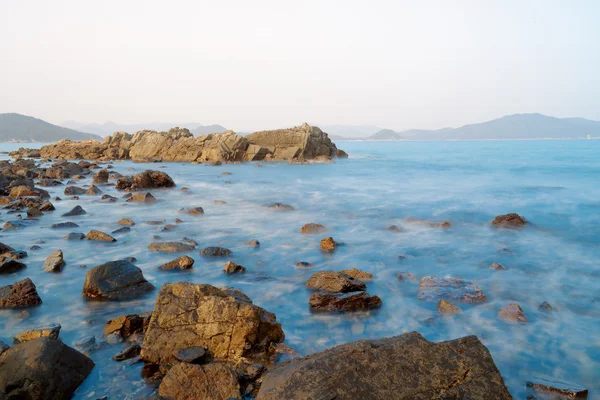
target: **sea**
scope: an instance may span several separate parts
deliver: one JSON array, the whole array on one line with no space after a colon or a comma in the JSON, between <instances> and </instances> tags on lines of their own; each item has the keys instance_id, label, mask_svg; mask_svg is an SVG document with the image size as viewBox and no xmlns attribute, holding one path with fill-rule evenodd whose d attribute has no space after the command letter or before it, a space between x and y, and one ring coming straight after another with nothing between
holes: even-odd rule
<instances>
[{"instance_id":1,"label":"sea","mask_svg":"<svg viewBox=\"0 0 600 400\"><path fill-rule=\"evenodd\" d=\"M20 230L0 232L0 241L19 250L28 251L27 268L13 275L0 275L0 287L30 276L36 285L44 304L23 313L19 310L0 310L0 339L11 344L13 335L41 324L58 323L63 327L59 335L68 346L91 334L100 343L105 322L120 315L152 311L157 291L141 299L118 302L86 301L81 294L86 273L93 265L134 256L145 277L158 288L165 283L183 281L239 288L258 305L276 314L286 336L286 343L303 356L351 341L389 337L416 330L430 341L443 341L474 334L487 346L512 395L518 400L527 397L526 382L540 375L588 387L591 398L600 398L600 141L556 140L550 141L362 142L337 142L351 157L330 164L292 165L281 162L250 163L215 166L202 164L113 162L114 170L125 175L156 168L169 174L177 184L176 189L152 191L158 202L152 206L126 203L112 186L100 187L103 192L120 198L116 204L98 203L98 196L83 196L73 201L63 194L64 187L47 188L53 197L60 196L63 201L53 201L57 210L42 217L37 225ZM356 268L373 274L373 280L367 282L367 291L382 298L382 307L376 311L334 314L311 312L308 306L309 291L304 285L313 272ZM147 397L155 389L140 378L141 363L130 365L111 360L126 344L112 344L90 355L97 366L75 394L75 399L135 399ZM458 304L464 312L451 316L439 315L435 303L417 300L419 280L426 276L463 278L480 286L488 299L484 304ZM198 250L186 254L195 259L194 267L187 271L159 271L156 267L181 255L150 252L147 248L157 234L163 240L193 239L199 243ZM115 235L117 243L63 240L68 231L49 229L52 223L71 221L81 226L73 231L85 233L94 228L109 233L119 228L120 218L132 218L136 223L129 233ZM221 245L234 251L229 259L248 268L245 274L223 274L224 260L200 257L199 248ZM498 229L489 224L496 215L518 212L530 223L522 229ZM507 323L497 317L500 308L514 302L523 308L528 324ZM43 260L55 249L62 249L67 264L60 274L42 271ZM319 251L319 241L327 235L344 244L331 255ZM329 232L318 235L302 235L299 228L310 222L324 224ZM177 217L185 221L170 232L144 222L157 219L172 225ZM410 218L434 222L450 221L450 230L409 222ZM182 207L203 206L205 215L195 217L179 213ZM88 214L68 219L60 215L81 204ZM276 211L264 206L277 201L294 206L295 211ZM417 281L398 281L399 272L413 272ZM537 308L544 300L554 308L550 313ZM16 217L1 209L1 223ZM313 268L296 268L298 261L312 262ZM254 239L260 241L260 248L251 248L244 243ZM24 145L0 144L0 152ZM507 269L500 272L489 267L496 261ZM401 227L402 233L388 231L390 225ZM36 242L42 250L29 251ZM91 184L90 179L77 183L81 186Z\"/></svg>"}]
</instances>

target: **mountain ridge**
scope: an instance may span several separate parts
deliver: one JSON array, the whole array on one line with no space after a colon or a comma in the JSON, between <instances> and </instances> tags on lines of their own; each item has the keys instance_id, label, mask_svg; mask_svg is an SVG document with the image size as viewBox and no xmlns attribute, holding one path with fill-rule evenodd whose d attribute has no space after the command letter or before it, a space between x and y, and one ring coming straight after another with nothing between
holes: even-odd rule
<instances>
[{"instance_id":1,"label":"mountain ridge","mask_svg":"<svg viewBox=\"0 0 600 400\"><path fill-rule=\"evenodd\" d=\"M82 140L92 139L95 140L103 140L100 136L75 130L52 124L37 118L16 113L4 113L0 115L0 142L13 142L20 143L43 142L54 142L61 139Z\"/></svg>"}]
</instances>

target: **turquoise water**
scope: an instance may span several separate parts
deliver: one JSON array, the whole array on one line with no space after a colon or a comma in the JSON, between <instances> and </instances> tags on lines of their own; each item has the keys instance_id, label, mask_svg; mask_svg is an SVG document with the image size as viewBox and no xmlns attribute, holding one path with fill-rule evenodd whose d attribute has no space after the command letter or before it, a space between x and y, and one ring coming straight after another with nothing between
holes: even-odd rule
<instances>
[{"instance_id":1,"label":"turquoise water","mask_svg":"<svg viewBox=\"0 0 600 400\"><path fill-rule=\"evenodd\" d=\"M397 335L416 330L433 342L476 334L489 349L514 398L525 398L525 381L537 375L548 375L589 387L591 399L599 395L600 385L600 141L481 141L473 142L358 142L338 143L351 157L331 165L292 165L273 163L212 166L181 164L138 164L117 161L114 169L124 174L162 167L179 185L191 188L189 193L173 190L152 192L161 201L153 206L97 203L94 196L81 196L81 200L55 202L58 211L44 215L37 226L16 232L3 232L0 241L26 251L36 239L46 240L39 252L29 251L28 268L11 276L0 276L0 286L29 276L36 284L44 303L22 319L16 311L0 311L0 339L9 342L16 333L42 323L57 322L62 325L61 337L68 345L89 334L100 338L105 321L117 315L152 310L156 292L144 299L119 303L87 302L80 295L86 271L79 264L90 266L134 255L147 278L158 287L165 282L186 281L239 287L257 304L276 314L286 334L286 343L304 355L349 341ZM354 268L372 272L375 278L367 284L369 293L382 297L383 307L375 312L344 314L312 314L308 308L309 291L303 285L314 271ZM91 355L97 366L76 394L76 398L137 398L152 390L138 377L141 365L125 366L109 359L123 348L117 344ZM438 317L435 304L416 300L418 282L398 282L397 272L412 272L419 278L430 275L460 277L477 283L489 299L480 305L460 305L464 312L454 317ZM197 251L188 253L196 260L193 270L185 272L160 272L155 267L178 256L150 253L146 248L156 234L167 240L194 238L201 247L220 245L234 250L232 259L249 270L245 275L225 276L222 271L225 260L202 259ZM126 216L138 223L114 244L64 241L65 232L48 229L52 223L69 220L80 224L79 233L95 229L110 232L118 228L117 221ZM310 221L328 226L328 234L346 245L330 256L319 252L320 235L302 236L299 228ZM488 225L495 215L513 212L525 216L532 224L521 230L497 230ZM496 318L499 308L515 301L521 305L529 321L528 325L511 325ZM60 274L45 273L41 268L46 255L60 247L68 264ZM173 231L164 232L143 222L165 218L170 224L178 217L187 222ZM408 224L405 218L452 222L452 229L445 230ZM297 211L278 213L262 206L274 202L291 203ZM179 208L202 205L206 214L201 217L181 216ZM89 213L83 217L63 218L59 217L78 203ZM538 305L546 300L557 310L549 314L538 311ZM243 243L254 238L261 242L260 249L251 249ZM316 265L311 269L295 268L297 261L308 261ZM404 233L389 232L386 228L393 224L404 227ZM506 272L488 268L495 261L507 267ZM122 196L110 187L101 187L105 193ZM50 188L53 195L64 197L60 188ZM228 205L215 205L212 200L225 200ZM14 218L2 211L2 221ZM88 318L95 318L96 324L86 324Z\"/></svg>"}]
</instances>

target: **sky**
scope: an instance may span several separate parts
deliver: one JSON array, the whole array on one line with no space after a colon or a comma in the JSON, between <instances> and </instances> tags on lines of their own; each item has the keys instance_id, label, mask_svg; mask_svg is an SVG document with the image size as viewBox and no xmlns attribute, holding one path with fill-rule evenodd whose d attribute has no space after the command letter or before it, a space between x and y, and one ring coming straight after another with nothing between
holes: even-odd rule
<instances>
[{"instance_id":1,"label":"sky","mask_svg":"<svg viewBox=\"0 0 600 400\"><path fill-rule=\"evenodd\" d=\"M309 121L326 125L374 125L399 130L413 128L432 129L485 121L508 114L536 112L559 117L581 117L600 121L600 1L569 0L429 1L353 1L305 0L297 2L261 0L162 1L0 0L0 112L17 112L57 123L65 121L134 123L157 122L193 122L222 125L238 131L278 128Z\"/></svg>"}]
</instances>

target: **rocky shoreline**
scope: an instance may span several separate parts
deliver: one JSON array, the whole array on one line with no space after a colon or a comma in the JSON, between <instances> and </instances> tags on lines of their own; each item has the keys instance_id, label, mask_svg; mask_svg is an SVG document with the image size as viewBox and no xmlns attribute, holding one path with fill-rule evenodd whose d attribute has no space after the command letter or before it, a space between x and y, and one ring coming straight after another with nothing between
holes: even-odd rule
<instances>
[{"instance_id":1,"label":"rocky shoreline","mask_svg":"<svg viewBox=\"0 0 600 400\"><path fill-rule=\"evenodd\" d=\"M302 358L285 344L285 329L274 314L256 305L239 289L186 282L166 283L157 290L145 277L132 256L91 267L81 283L82 295L90 301L111 302L157 295L154 309L144 314L127 314L105 322L102 339L81 338L73 349L60 341L60 324L39 326L15 336L13 347L0 341L0 398L55 399L69 398L95 367L88 355L113 343L124 342L128 346L112 359L129 364L143 362L142 377L156 387L155 398L176 399L357 399L361 398L384 399L398 398L417 399L512 399L487 348L473 336L433 344L415 332L377 340L352 342ZM206 162L231 162L261 160L311 160L339 156L339 151L321 130L304 125L290 134L293 139L282 144L272 131L255 133L246 138L230 133L193 139L181 130L159 133L139 132L132 137L117 133L103 142L62 142L42 148L40 158L84 158L90 160L74 163L60 160L44 168L27 158L0 162L0 205L15 218L5 223L3 229L11 235L43 223L44 214L55 212L54 202L62 201L41 187L65 186L64 195L76 201L81 196L95 196L104 204L136 202L142 207L155 203L158 195L176 189L176 182L164 172L149 170L127 177L101 161L119 159ZM366 291L372 275L358 269L315 272L305 283L311 293L306 305L315 312L346 313L377 309L383 304L379 297ZM440 315L460 314L459 304L477 305L488 301L482 289L474 283L458 278L426 276L419 280L418 300L436 303ZM26 278L0 288L0 308L21 310L39 305L44 301L32 279ZM26 270L27 252L10 247L10 236L6 236L6 243L0 243L0 275ZM224 259L224 274L244 274L247 268L227 260L233 251L223 247L209 246L200 250L197 256ZM148 245L150 251L174 253L197 251L197 243L189 238L178 241L155 241ZM499 320L523 325L529 322L519 304L511 303L497 311ZM518 214L505 214L489 222L498 229L523 229L529 223ZM108 233L93 229L86 234L71 231L69 239L119 243L116 232ZM156 268L176 273L193 267L194 259L184 255ZM52 251L42 268L49 273L59 272L66 264L62 250ZM433 229L451 229L451 223L406 219L406 223ZM298 235L324 235L328 227L312 222L299 229ZM320 251L334 256L341 244L332 237L322 237ZM181 208L181 214L195 219L205 214L202 207ZM268 205L273 211L292 212L294 208L281 202ZM78 224L66 220L50 229L78 229ZM136 223L132 218L119 221L120 229L133 229ZM399 283L416 280L412 272L398 273ZM86 210L77 205L62 216L85 215ZM536 390L557 391L557 385L537 383ZM160 220L148 222L169 230L176 226ZM114 188L123 198L102 193ZM310 262L298 262L298 268L311 268ZM402 233L401 227L389 228L390 234ZM256 239L247 246L261 247ZM577 388L576 395L584 395L585 389Z\"/></svg>"}]
</instances>

